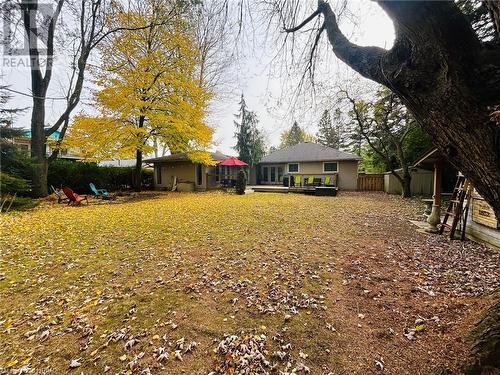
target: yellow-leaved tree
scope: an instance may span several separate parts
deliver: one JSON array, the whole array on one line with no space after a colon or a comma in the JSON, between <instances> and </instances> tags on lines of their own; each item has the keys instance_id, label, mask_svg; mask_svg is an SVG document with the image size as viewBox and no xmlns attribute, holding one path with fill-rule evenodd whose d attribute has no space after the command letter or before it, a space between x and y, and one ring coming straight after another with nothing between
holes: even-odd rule
<instances>
[{"instance_id":1,"label":"yellow-leaved tree","mask_svg":"<svg viewBox=\"0 0 500 375\"><path fill-rule=\"evenodd\" d=\"M93 94L94 110L100 111L96 117L83 114L77 115L65 142L65 147L78 148L85 159L95 161L113 158L129 158L135 155L136 161L134 184L136 191L141 189L142 154L150 153L158 140L172 152L186 152L194 162L211 163L210 155L205 151L212 141L213 129L205 123L205 113L211 94L200 83L197 75L198 55L188 23L182 16L182 11L164 1L149 0L136 3L131 10L117 9L116 16L109 20L113 27L124 28L122 32L114 35L107 41L101 44L101 65L93 70L98 88ZM130 31L125 29L144 24L152 24L148 29Z\"/></svg>"}]
</instances>

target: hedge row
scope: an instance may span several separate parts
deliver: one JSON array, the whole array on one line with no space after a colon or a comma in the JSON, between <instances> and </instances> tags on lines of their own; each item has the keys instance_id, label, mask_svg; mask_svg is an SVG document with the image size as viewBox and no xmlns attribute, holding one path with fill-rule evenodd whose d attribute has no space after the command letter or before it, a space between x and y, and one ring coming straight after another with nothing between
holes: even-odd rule
<instances>
[{"instance_id":1,"label":"hedge row","mask_svg":"<svg viewBox=\"0 0 500 375\"><path fill-rule=\"evenodd\" d=\"M134 167L102 167L93 163L75 162L64 160L56 160L49 164L48 179L48 184L58 188L64 186L68 186L78 193L90 193L89 183L94 183L97 188L104 188L111 191L124 190L132 188L133 184L133 175ZM143 169L142 180L142 184L145 189L153 187L153 171L148 169Z\"/></svg>"}]
</instances>

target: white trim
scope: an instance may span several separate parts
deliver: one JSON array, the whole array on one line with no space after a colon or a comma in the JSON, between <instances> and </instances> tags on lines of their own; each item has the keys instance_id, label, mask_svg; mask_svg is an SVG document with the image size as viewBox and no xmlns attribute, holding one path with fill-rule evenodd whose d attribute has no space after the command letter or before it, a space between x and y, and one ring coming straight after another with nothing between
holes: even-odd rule
<instances>
[{"instance_id":1,"label":"white trim","mask_svg":"<svg viewBox=\"0 0 500 375\"><path fill-rule=\"evenodd\" d=\"M286 173L291 174L300 173L300 163L296 162L298 163L287 163ZM297 172L290 172L289 167L290 164L297 164L298 168L297 167Z\"/></svg>"},{"instance_id":2,"label":"white trim","mask_svg":"<svg viewBox=\"0 0 500 375\"><path fill-rule=\"evenodd\" d=\"M338 173L339 171L339 162L337 161L325 161L327 162L323 162L323 173ZM325 168L325 164L327 163L334 163L338 166L337 167L335 171L326 171Z\"/></svg>"}]
</instances>

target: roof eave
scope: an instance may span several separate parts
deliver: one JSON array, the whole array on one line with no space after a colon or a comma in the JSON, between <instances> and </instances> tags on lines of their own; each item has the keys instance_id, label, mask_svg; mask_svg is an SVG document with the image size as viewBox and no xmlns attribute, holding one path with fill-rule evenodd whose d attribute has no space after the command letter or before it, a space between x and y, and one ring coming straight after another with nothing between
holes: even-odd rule
<instances>
[{"instance_id":1,"label":"roof eave","mask_svg":"<svg viewBox=\"0 0 500 375\"><path fill-rule=\"evenodd\" d=\"M331 159L311 160L296 160L276 161L264 161L264 160L258 163L260 164L264 164L281 163L301 163L312 162L310 163L319 162L340 162L344 161L349 162L358 162L362 160L362 158L357 158L355 159Z\"/></svg>"}]
</instances>

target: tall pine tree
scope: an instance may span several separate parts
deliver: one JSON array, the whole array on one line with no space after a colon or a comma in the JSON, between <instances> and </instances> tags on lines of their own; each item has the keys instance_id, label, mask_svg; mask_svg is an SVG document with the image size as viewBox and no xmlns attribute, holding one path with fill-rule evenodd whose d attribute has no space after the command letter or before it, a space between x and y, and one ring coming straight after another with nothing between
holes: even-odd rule
<instances>
[{"instance_id":1,"label":"tall pine tree","mask_svg":"<svg viewBox=\"0 0 500 375\"><path fill-rule=\"evenodd\" d=\"M252 111L248 110L243 93L239 104L240 108L239 113L235 115L237 120L234 123L237 129L235 135L237 142L234 148L239 153L239 159L246 162L251 167L257 164L261 160L265 153L265 144L263 136L257 127L258 123L257 115Z\"/></svg>"},{"instance_id":2,"label":"tall pine tree","mask_svg":"<svg viewBox=\"0 0 500 375\"><path fill-rule=\"evenodd\" d=\"M318 126L319 130L317 134L317 142L325 146L334 148L339 150L341 141L341 137L338 125L336 127L333 123L329 110L325 109L319 122Z\"/></svg>"},{"instance_id":3,"label":"tall pine tree","mask_svg":"<svg viewBox=\"0 0 500 375\"><path fill-rule=\"evenodd\" d=\"M310 134L300 127L297 121L294 122L290 130L286 131L281 134L281 139L280 148L285 148L304 142L315 142L316 140L314 136Z\"/></svg>"}]
</instances>

